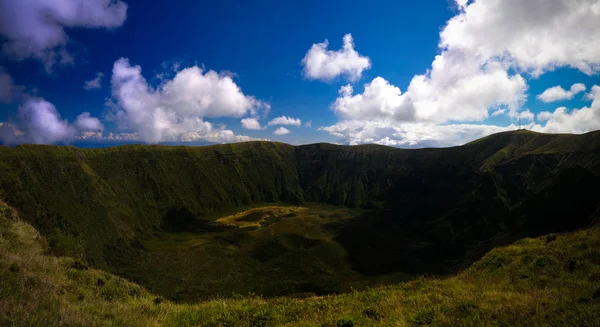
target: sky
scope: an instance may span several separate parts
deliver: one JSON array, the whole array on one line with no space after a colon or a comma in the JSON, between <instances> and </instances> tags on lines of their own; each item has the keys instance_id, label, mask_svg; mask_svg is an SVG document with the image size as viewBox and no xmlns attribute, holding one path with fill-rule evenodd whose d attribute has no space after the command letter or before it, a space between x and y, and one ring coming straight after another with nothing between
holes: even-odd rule
<instances>
[{"instance_id":1,"label":"sky","mask_svg":"<svg viewBox=\"0 0 600 327\"><path fill-rule=\"evenodd\" d=\"M455 146L494 133L522 128L549 133L583 133L600 129L600 0L434 0L412 1L261 1L41 0L0 0L0 143L10 145L25 143L103 146L124 143L199 144L269 140L297 144L324 142L347 144L374 143L405 148Z\"/></svg>"}]
</instances>

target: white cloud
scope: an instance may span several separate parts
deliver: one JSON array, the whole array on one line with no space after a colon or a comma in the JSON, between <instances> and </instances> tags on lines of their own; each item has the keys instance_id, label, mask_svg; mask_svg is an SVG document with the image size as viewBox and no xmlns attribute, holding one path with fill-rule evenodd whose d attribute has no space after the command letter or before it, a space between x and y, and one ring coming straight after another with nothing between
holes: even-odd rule
<instances>
[{"instance_id":1,"label":"white cloud","mask_svg":"<svg viewBox=\"0 0 600 327\"><path fill-rule=\"evenodd\" d=\"M101 132L83 131L78 135L74 138L81 140L112 141L135 141L139 139L139 136L135 133L112 133L112 132L105 134Z\"/></svg>"},{"instance_id":2,"label":"white cloud","mask_svg":"<svg viewBox=\"0 0 600 327\"><path fill-rule=\"evenodd\" d=\"M3 46L3 51L11 57L20 60L28 58L34 58L42 61L49 72L55 64L73 64L73 59L66 49L69 38L64 28L116 28L123 24L127 15L127 4L119 0L18 0L0 0L0 33L7 41Z\"/></svg>"},{"instance_id":3,"label":"white cloud","mask_svg":"<svg viewBox=\"0 0 600 327\"><path fill-rule=\"evenodd\" d=\"M304 125L304 126L309 128L312 127L312 121L311 120L307 121Z\"/></svg>"},{"instance_id":4,"label":"white cloud","mask_svg":"<svg viewBox=\"0 0 600 327\"><path fill-rule=\"evenodd\" d=\"M339 91L340 95L332 106L333 111L344 119L362 119L385 118L397 118L400 120L414 120L414 108L405 104L405 99L401 94L401 90L397 87L392 85L387 81L381 77L377 77L369 84L364 85L364 94L353 95L354 90L351 85L342 86Z\"/></svg>"},{"instance_id":5,"label":"white cloud","mask_svg":"<svg viewBox=\"0 0 600 327\"><path fill-rule=\"evenodd\" d=\"M104 73L98 72L95 78L91 80L85 81L84 84L83 88L86 90L99 89L101 88L101 81Z\"/></svg>"},{"instance_id":6,"label":"white cloud","mask_svg":"<svg viewBox=\"0 0 600 327\"><path fill-rule=\"evenodd\" d=\"M280 125L301 126L302 124L301 120L297 118L294 118L285 116L281 116L276 118L275 118L268 123L269 126L278 125Z\"/></svg>"},{"instance_id":7,"label":"white cloud","mask_svg":"<svg viewBox=\"0 0 600 327\"><path fill-rule=\"evenodd\" d=\"M245 118L241 120L241 124L243 128L253 130L259 130L262 128L257 118Z\"/></svg>"},{"instance_id":8,"label":"white cloud","mask_svg":"<svg viewBox=\"0 0 600 327\"><path fill-rule=\"evenodd\" d=\"M547 121L549 120L553 117L551 112L546 111L542 111L537 114L537 120L540 121Z\"/></svg>"},{"instance_id":9,"label":"white cloud","mask_svg":"<svg viewBox=\"0 0 600 327\"><path fill-rule=\"evenodd\" d=\"M290 133L290 132L287 128L283 127L280 127L274 131L273 134L278 135L285 135Z\"/></svg>"},{"instance_id":10,"label":"white cloud","mask_svg":"<svg viewBox=\"0 0 600 327\"><path fill-rule=\"evenodd\" d=\"M507 115L509 117L514 119L529 120L531 121L534 120L534 115L528 108L527 110L521 111L509 111Z\"/></svg>"},{"instance_id":11,"label":"white cloud","mask_svg":"<svg viewBox=\"0 0 600 327\"><path fill-rule=\"evenodd\" d=\"M94 131L103 130L104 128L103 124L102 124L98 118L94 117L91 116L89 112L83 112L82 114L78 115L75 122L75 126L78 130L83 131Z\"/></svg>"},{"instance_id":12,"label":"white cloud","mask_svg":"<svg viewBox=\"0 0 600 327\"><path fill-rule=\"evenodd\" d=\"M41 99L36 99L25 102L19 109L19 118L21 122L18 129L24 132L28 142L39 144L46 144L59 142L67 140L74 136L74 131L67 121L61 119L60 115L54 106L50 103Z\"/></svg>"},{"instance_id":13,"label":"white cloud","mask_svg":"<svg viewBox=\"0 0 600 327\"><path fill-rule=\"evenodd\" d=\"M600 71L600 0L583 0L574 2L570 0L532 1L510 0L454 0L459 13L450 20L440 33L440 51L425 74L414 76L404 92L381 77L376 78L365 86L363 93L356 93L351 85L340 88L340 95L331 107L340 120L337 124L322 129L349 142L377 142L413 145L419 143L415 134L434 144L459 144L464 140L484 135L491 131L500 131L509 128L482 124L465 124L465 122L482 122L490 116L507 115L510 119L533 120L535 114L521 108L527 99L528 86L524 76L538 77L542 74L560 67L572 67L590 75ZM532 129L543 131L569 131L578 132L592 128L599 119L583 108L578 110L554 112L551 120L546 113L538 117L548 119L545 126L529 124ZM576 84L567 92L582 93L585 85ZM595 121L585 123L580 121L583 116ZM574 125L576 121L583 124L577 129ZM454 129L457 137L449 135Z\"/></svg>"},{"instance_id":14,"label":"white cloud","mask_svg":"<svg viewBox=\"0 0 600 327\"><path fill-rule=\"evenodd\" d=\"M600 86L593 86L590 94L593 96L593 101L590 107L586 107L570 110L564 107L557 108L554 112L542 112L538 114L538 120L545 121L547 123L543 126L535 127L534 130L549 133L583 133L600 129Z\"/></svg>"},{"instance_id":15,"label":"white cloud","mask_svg":"<svg viewBox=\"0 0 600 327\"><path fill-rule=\"evenodd\" d=\"M240 117L247 114L256 115L261 110L269 110L269 105L250 96L244 95L239 87L230 76L219 74L212 70L206 71L196 66L186 68L178 72L173 79L164 81L156 88L149 85L142 75L140 66L132 66L127 59L121 58L114 63L112 79L112 99L109 103L113 110L113 118L122 129L130 129L139 134L141 140L151 143L170 141L183 141L207 139L213 140L217 137L221 137L225 140L235 140L228 131L216 129L210 122L204 121L204 117Z\"/></svg>"},{"instance_id":16,"label":"white cloud","mask_svg":"<svg viewBox=\"0 0 600 327\"><path fill-rule=\"evenodd\" d=\"M327 49L329 44L328 40L317 44L313 44L311 48L306 54L302 61L304 68L304 74L306 78L315 80L330 81L341 75L345 75L349 80L354 81L358 80L361 76L363 72L371 67L371 63L369 57L361 56L354 48L354 43L351 34L346 34L343 39L343 48L339 50L335 51Z\"/></svg>"},{"instance_id":17,"label":"white cloud","mask_svg":"<svg viewBox=\"0 0 600 327\"><path fill-rule=\"evenodd\" d=\"M187 142L202 141L214 143L231 143L253 141L270 141L267 139L263 139L240 135L235 135L232 131L226 130L218 130L207 135L203 134L199 135L192 133L187 134L180 142ZM79 140L108 141L141 141L138 133L117 133L87 132L82 132L75 137L75 138Z\"/></svg>"},{"instance_id":18,"label":"white cloud","mask_svg":"<svg viewBox=\"0 0 600 327\"><path fill-rule=\"evenodd\" d=\"M600 38L596 37L600 28L600 2L596 0L554 0L548 1L536 0L532 1L512 0L472 1L465 6L465 1L458 1L462 8L459 14L450 20L441 33L440 47L449 51L459 51L467 54L474 60L488 61L492 58L496 58L519 70L529 72L536 76L559 67L567 66L575 68L587 74L591 74L600 70Z\"/></svg>"},{"instance_id":19,"label":"white cloud","mask_svg":"<svg viewBox=\"0 0 600 327\"><path fill-rule=\"evenodd\" d=\"M413 122L409 123L388 121L369 121L354 120L341 122L331 126L319 128L319 130L325 131L334 136L339 138L342 143L353 145L359 144L370 143L400 147L441 147L458 145L463 144L481 137L500 132L510 130L516 130L518 126L512 125L504 127L492 125L482 125L462 124L440 125L434 123L422 122Z\"/></svg>"},{"instance_id":20,"label":"white cloud","mask_svg":"<svg viewBox=\"0 0 600 327\"><path fill-rule=\"evenodd\" d=\"M500 126L481 124L438 124L430 122L400 122L389 120L345 120L331 126L319 128L333 136L339 138L342 143L351 144L374 143L393 146L408 147L415 147L434 146L434 147L459 145L494 133L518 129L517 125ZM545 121L544 125L531 122L521 127L542 133L583 133L600 129L600 86L594 86L591 93L594 99L590 107L586 107L570 110L564 107L560 107L553 112L540 112L537 116L538 121ZM533 120L533 114L528 110L507 112L508 117Z\"/></svg>"},{"instance_id":21,"label":"white cloud","mask_svg":"<svg viewBox=\"0 0 600 327\"><path fill-rule=\"evenodd\" d=\"M377 77L370 83L365 85L363 94L353 95L353 88L349 85L340 88L340 96L331 107L342 119L390 119L398 121L426 121L442 123L448 121L480 121L486 119L490 108L507 108L516 109L525 101L526 81L519 75L510 76L498 64L491 64L481 69L465 62L461 70L460 63L449 62L444 56L438 56L433 64L433 69L426 75L415 76L411 82L406 93L402 94L401 90L381 77Z\"/></svg>"},{"instance_id":22,"label":"white cloud","mask_svg":"<svg viewBox=\"0 0 600 327\"><path fill-rule=\"evenodd\" d=\"M492 112L491 116L497 116L505 114L507 111L507 109L498 109L493 112Z\"/></svg>"},{"instance_id":23,"label":"white cloud","mask_svg":"<svg viewBox=\"0 0 600 327\"><path fill-rule=\"evenodd\" d=\"M459 9L463 9L463 11L465 7L466 7L469 0L455 0L456 3Z\"/></svg>"},{"instance_id":24,"label":"white cloud","mask_svg":"<svg viewBox=\"0 0 600 327\"><path fill-rule=\"evenodd\" d=\"M555 86L547 89L542 93L537 96L537 98L544 102L548 103L557 101L562 100L570 100L576 95L586 90L586 85L579 83L571 85L570 91L565 90L560 86Z\"/></svg>"},{"instance_id":25,"label":"white cloud","mask_svg":"<svg viewBox=\"0 0 600 327\"><path fill-rule=\"evenodd\" d=\"M85 112L78 116L75 123L71 124L66 120L62 119L59 113L53 104L40 98L29 98L19 107L18 114L18 122L14 124L3 123L0 135L0 141L5 144L31 143L38 144L50 144L69 141L82 131L91 131L102 130L103 126L97 118L91 117L89 113Z\"/></svg>"}]
</instances>

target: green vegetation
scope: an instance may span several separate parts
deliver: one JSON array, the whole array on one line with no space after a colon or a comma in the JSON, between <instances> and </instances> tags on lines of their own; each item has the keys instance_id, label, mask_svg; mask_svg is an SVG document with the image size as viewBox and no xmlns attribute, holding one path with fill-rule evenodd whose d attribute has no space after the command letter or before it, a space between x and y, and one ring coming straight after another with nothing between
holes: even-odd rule
<instances>
[{"instance_id":1,"label":"green vegetation","mask_svg":"<svg viewBox=\"0 0 600 327\"><path fill-rule=\"evenodd\" d=\"M30 145L0 148L0 198L17 211L23 222L14 223L25 232L32 227L41 234L6 251L33 251L24 248L39 246L35 262L3 260L3 277L12 284L2 292L20 299L17 308L35 297L24 290L31 284L37 293L47 283L58 286L41 306L56 316L38 318L53 321L72 300L82 315L113 315L115 325L137 324L136 318L119 321L114 310L130 310L126 314L152 324L196 324L211 320L216 325L231 325L234 320L250 325L294 324L303 321L340 325L450 324L454 316L472 320L471 325L513 321L536 322L552 320L538 317L537 312L564 317L567 324L595 318L584 309L595 305L598 295L589 289L594 259L575 256L563 240L576 238L562 235L597 223L600 200L600 131L581 135L552 135L520 131L495 134L457 148L405 150L374 145L344 146L317 144L294 147L282 143L258 142L200 147L176 147L132 145L101 149ZM509 249L489 251L517 240L547 235L523 246L533 252L510 254ZM535 303L535 318L520 317L534 302L529 291L551 304ZM97 297L108 304L81 309ZM584 299L573 306L558 301L576 299ZM483 299L474 294L489 289ZM583 278L580 286L571 277ZM541 241L544 249L532 249ZM46 280L39 271L49 271Z\"/></svg>"},{"instance_id":2,"label":"green vegetation","mask_svg":"<svg viewBox=\"0 0 600 327\"><path fill-rule=\"evenodd\" d=\"M0 326L11 326L244 326L410 326L421 325L446 326L599 326L600 320L600 228L596 226L568 234L559 234L554 241L547 243L545 237L521 240L512 245L495 249L470 268L453 277L443 278L420 278L395 285L337 295L317 296L302 299L286 297L268 299L252 295L226 299L215 299L192 304L177 304L152 294L142 287L108 273L92 268L73 258L48 256L46 239L28 224L18 219L15 212L0 203ZM575 261L580 263L574 269L570 263Z\"/></svg>"},{"instance_id":3,"label":"green vegetation","mask_svg":"<svg viewBox=\"0 0 600 327\"><path fill-rule=\"evenodd\" d=\"M305 207L272 206L249 209L236 214L220 218L208 226L191 225L181 231L161 233L140 241L138 248L130 253L118 253L125 260L114 265L116 272L138 282L154 292L177 302L191 302L197 299L231 296L235 294L247 295L252 293L267 296L285 295L299 297L345 292L391 282L406 280L408 276L402 273L390 274L376 278L365 276L353 270L351 265L347 262L344 248L334 240L336 231L326 227L329 223L350 220L362 214L364 210L318 204L309 204Z\"/></svg>"}]
</instances>

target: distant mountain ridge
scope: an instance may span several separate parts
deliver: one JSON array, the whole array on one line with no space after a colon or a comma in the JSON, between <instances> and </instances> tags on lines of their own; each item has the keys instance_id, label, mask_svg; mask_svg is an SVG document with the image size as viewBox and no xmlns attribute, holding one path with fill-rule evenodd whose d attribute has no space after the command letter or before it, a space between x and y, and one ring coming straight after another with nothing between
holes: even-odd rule
<instances>
[{"instance_id":1,"label":"distant mountain ridge","mask_svg":"<svg viewBox=\"0 0 600 327\"><path fill-rule=\"evenodd\" d=\"M596 220L600 209L600 131L581 135L543 134L521 130L492 135L458 147L435 149L399 149L376 145L342 146L323 143L299 146L270 142L255 142L197 147L140 145L129 145L99 149L33 145L0 148L0 198L20 211L20 216L34 225L45 235L57 252L86 258L92 264L101 268L110 268L109 246L125 250L135 245L135 238L158 232L172 213L182 209L202 219L236 206L266 203L290 203L319 202L371 209L370 214L351 223L331 227L339 231L338 240L346 249L356 269L366 274L377 274L401 270L416 272L443 271L499 239L570 230L589 225Z\"/></svg>"}]
</instances>

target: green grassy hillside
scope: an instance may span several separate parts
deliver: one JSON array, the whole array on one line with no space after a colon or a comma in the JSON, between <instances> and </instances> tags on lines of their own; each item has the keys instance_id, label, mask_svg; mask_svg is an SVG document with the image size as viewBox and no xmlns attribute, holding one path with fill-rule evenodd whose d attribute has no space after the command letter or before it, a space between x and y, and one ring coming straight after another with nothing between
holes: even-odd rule
<instances>
[{"instance_id":1,"label":"green grassy hillside","mask_svg":"<svg viewBox=\"0 0 600 327\"><path fill-rule=\"evenodd\" d=\"M191 301L212 296L251 292L271 296L302 293L318 294L344 292L351 288L397 281L403 276L452 273L467 266L492 248L521 238L573 230L590 225L598 218L600 199L600 132L577 135L554 135L518 131L496 134L459 147L440 149L404 150L375 145L345 146L318 144L295 147L281 143L257 142L199 147L177 147L132 145L101 149L30 145L0 148L0 196L47 239L51 254L76 258L91 266L124 276L166 297ZM331 212L275 222L259 230L237 230L214 221L221 217L264 204L320 206L329 204ZM234 277L245 278L249 283L233 283ZM278 249L264 257L260 249ZM347 210L340 216L332 215L337 210Z\"/></svg>"},{"instance_id":2,"label":"green grassy hillside","mask_svg":"<svg viewBox=\"0 0 600 327\"><path fill-rule=\"evenodd\" d=\"M597 226L571 233L524 239L510 246L494 249L471 267L455 276L444 278L418 278L409 282L339 295L317 296L303 299L284 297L267 299L257 296L251 296L205 301L193 304L177 304L152 294L142 287L108 273L91 268L81 261L66 257L48 256L48 241L30 225L20 220L14 210L0 202L0 325L5 326L416 326L420 325L445 326L600 326L600 230Z\"/></svg>"}]
</instances>

